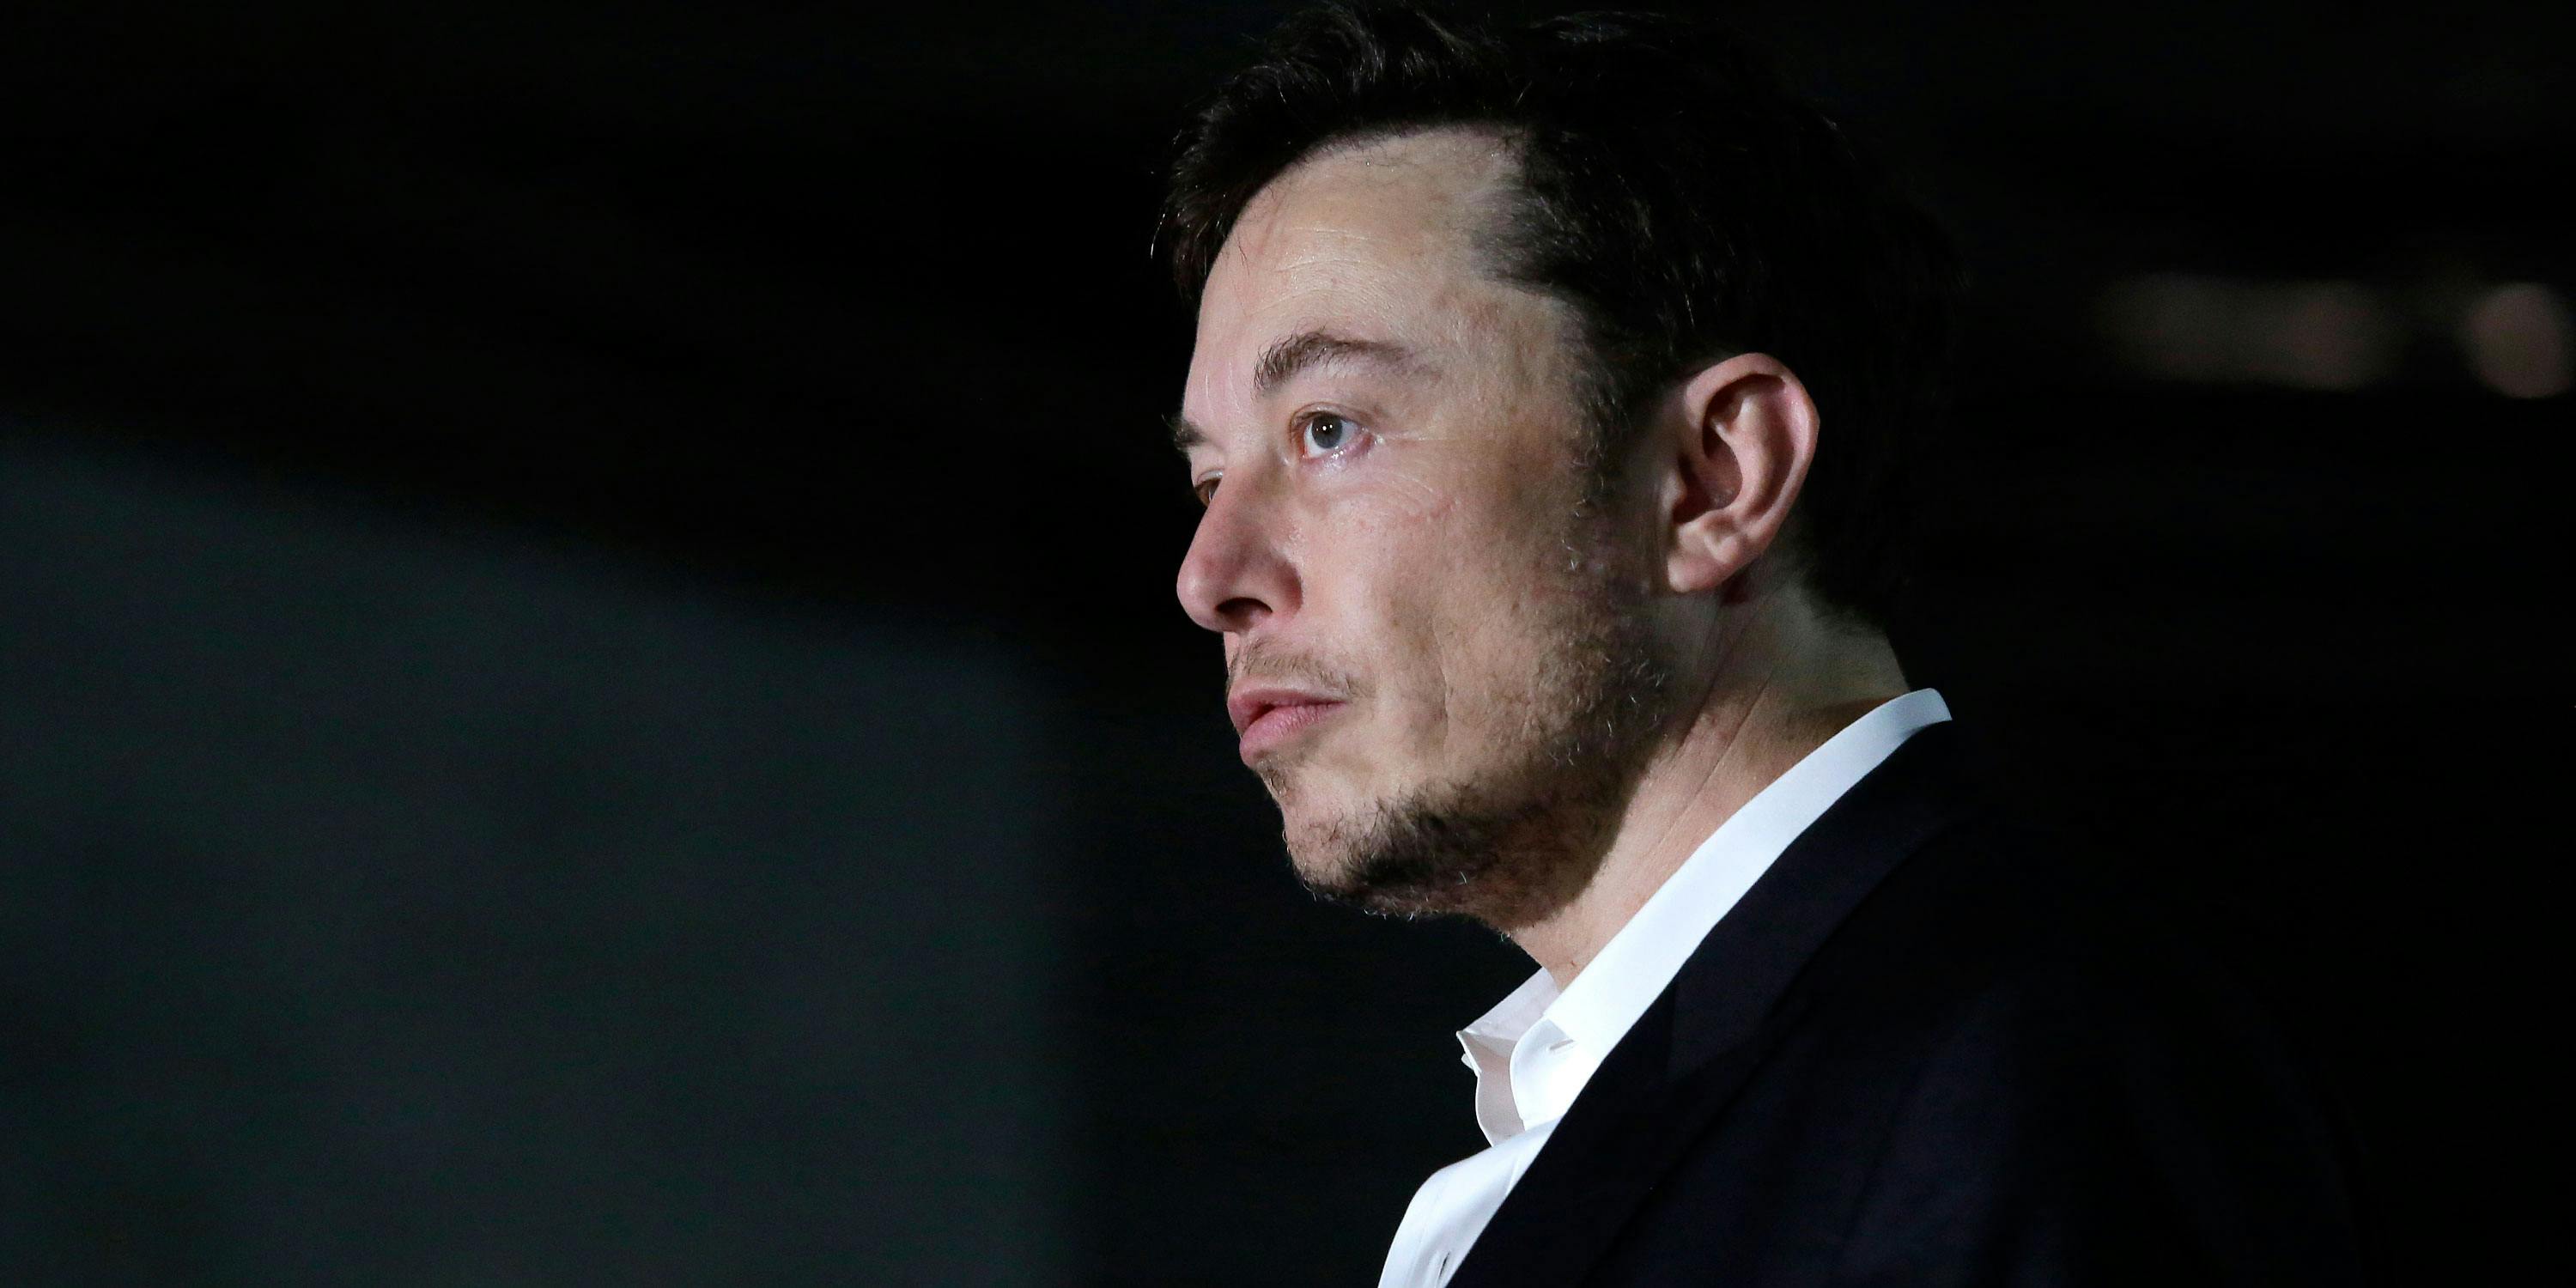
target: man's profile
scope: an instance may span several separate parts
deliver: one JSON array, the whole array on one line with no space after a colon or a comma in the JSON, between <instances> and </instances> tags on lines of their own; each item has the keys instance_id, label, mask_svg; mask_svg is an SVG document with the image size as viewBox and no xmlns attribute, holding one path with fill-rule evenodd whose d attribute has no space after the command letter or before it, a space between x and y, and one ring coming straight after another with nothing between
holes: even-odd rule
<instances>
[{"instance_id":1,"label":"man's profile","mask_svg":"<svg viewBox=\"0 0 2576 1288\"><path fill-rule=\"evenodd\" d=\"M1933 224L1745 50L1688 22L1595 14L1506 31L1453 26L1410 8L1370 6L1301 14L1198 115L1175 170L1164 238L1198 328L1175 435L1204 508L1176 586L1192 619L1222 637L1240 754L1277 800L1294 869L1312 891L1377 912L1470 916L1510 936L1540 970L1460 1035L1489 1149L1433 1175L1402 1218L1384 1284L2341 1282L2353 1274L2349 1211L2325 1132L2255 1013L2191 962L2123 929L2057 858L2018 847L1976 801L1934 690L1912 688L1883 629L1903 555L1893 511L1905 456L1930 449L1957 272Z\"/></svg>"}]
</instances>

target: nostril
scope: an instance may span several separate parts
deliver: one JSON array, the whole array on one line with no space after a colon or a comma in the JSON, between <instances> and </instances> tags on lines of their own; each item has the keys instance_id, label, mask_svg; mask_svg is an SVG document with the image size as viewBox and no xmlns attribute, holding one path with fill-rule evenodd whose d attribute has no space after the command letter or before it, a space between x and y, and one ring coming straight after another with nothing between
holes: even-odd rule
<instances>
[{"instance_id":1,"label":"nostril","mask_svg":"<svg viewBox=\"0 0 2576 1288\"><path fill-rule=\"evenodd\" d=\"M1238 629L1257 624L1267 616L1270 610L1268 606L1258 599L1249 597L1237 597L1222 602L1217 609L1217 615L1226 622L1229 629Z\"/></svg>"}]
</instances>

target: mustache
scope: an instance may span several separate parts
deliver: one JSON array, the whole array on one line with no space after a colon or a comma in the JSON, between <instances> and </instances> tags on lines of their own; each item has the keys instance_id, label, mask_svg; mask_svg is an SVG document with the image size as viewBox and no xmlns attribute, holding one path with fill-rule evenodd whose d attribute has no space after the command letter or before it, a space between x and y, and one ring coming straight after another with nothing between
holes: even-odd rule
<instances>
[{"instance_id":1,"label":"mustache","mask_svg":"<svg viewBox=\"0 0 2576 1288\"><path fill-rule=\"evenodd\" d=\"M1226 690L1229 694L1249 682L1303 688L1345 699L1361 696L1363 688L1356 674L1318 659L1297 654L1276 646L1253 644L1240 649L1227 664Z\"/></svg>"}]
</instances>

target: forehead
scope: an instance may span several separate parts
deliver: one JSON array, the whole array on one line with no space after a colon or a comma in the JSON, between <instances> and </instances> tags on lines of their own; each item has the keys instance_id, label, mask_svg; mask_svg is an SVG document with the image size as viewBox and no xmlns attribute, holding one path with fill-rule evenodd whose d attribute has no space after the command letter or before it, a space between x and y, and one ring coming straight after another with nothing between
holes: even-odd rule
<instances>
[{"instance_id":1,"label":"forehead","mask_svg":"<svg viewBox=\"0 0 2576 1288\"><path fill-rule=\"evenodd\" d=\"M1277 177L1248 202L1213 268L1209 285L1240 285L1220 280L1252 270L1330 269L1337 261L1428 258L1444 268L1470 268L1475 235L1513 183L1517 168L1510 146L1492 132L1448 127L1338 146L1302 161Z\"/></svg>"},{"instance_id":2,"label":"forehead","mask_svg":"<svg viewBox=\"0 0 2576 1288\"><path fill-rule=\"evenodd\" d=\"M1301 162L1270 183L1247 205L1212 268L1201 302L1197 345L1186 403L1213 400L1220 386L1242 387L1262 346L1309 328L1353 331L1425 351L1456 349L1520 310L1543 315L1552 301L1492 277L1478 254L1479 242L1516 181L1517 166L1510 144L1490 131L1448 127L1340 147Z\"/></svg>"}]
</instances>

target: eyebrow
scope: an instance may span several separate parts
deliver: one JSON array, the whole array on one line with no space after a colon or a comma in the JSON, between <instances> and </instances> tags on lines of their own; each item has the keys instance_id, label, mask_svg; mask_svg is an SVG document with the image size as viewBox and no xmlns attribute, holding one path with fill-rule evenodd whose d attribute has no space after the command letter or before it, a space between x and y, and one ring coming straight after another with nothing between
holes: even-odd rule
<instances>
[{"instance_id":1,"label":"eyebrow","mask_svg":"<svg viewBox=\"0 0 2576 1288\"><path fill-rule=\"evenodd\" d=\"M1313 367L1336 362L1355 361L1391 368L1404 368L1415 364L1415 355L1411 349L1393 342L1352 338L1329 331L1310 329L1274 342L1264 350L1255 368L1255 393L1266 398L1296 376Z\"/></svg>"},{"instance_id":2,"label":"eyebrow","mask_svg":"<svg viewBox=\"0 0 2576 1288\"><path fill-rule=\"evenodd\" d=\"M1419 357L1412 349L1394 342L1356 338L1321 329L1309 329L1270 343L1255 363L1254 384L1256 396L1266 399L1295 377L1313 367L1338 362L1358 362L1399 370L1419 366ZM1169 421L1174 449L1184 453L1209 441L1209 435L1186 417L1175 413Z\"/></svg>"}]
</instances>

